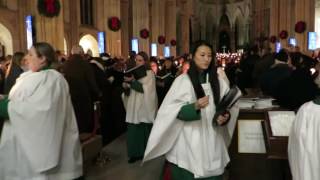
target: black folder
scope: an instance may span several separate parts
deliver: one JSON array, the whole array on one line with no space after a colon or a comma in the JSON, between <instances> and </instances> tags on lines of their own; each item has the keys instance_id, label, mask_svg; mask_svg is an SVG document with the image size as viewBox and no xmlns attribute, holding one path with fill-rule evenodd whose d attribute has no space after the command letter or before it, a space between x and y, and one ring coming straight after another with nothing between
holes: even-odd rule
<instances>
[{"instance_id":1,"label":"black folder","mask_svg":"<svg viewBox=\"0 0 320 180\"><path fill-rule=\"evenodd\" d=\"M146 70L147 72L147 70L145 66L143 65L139 65L141 66L136 66L132 68L125 71L124 74L124 75L128 77L135 76L133 77L137 80L146 76L147 74Z\"/></svg>"},{"instance_id":2,"label":"black folder","mask_svg":"<svg viewBox=\"0 0 320 180\"><path fill-rule=\"evenodd\" d=\"M237 86L233 86L233 88L232 86L226 95L225 95L216 107L216 112L213 118L212 123L213 126L218 126L217 119L220 116L218 115L223 115L229 109L233 106L240 97L241 96L241 92Z\"/></svg>"}]
</instances>

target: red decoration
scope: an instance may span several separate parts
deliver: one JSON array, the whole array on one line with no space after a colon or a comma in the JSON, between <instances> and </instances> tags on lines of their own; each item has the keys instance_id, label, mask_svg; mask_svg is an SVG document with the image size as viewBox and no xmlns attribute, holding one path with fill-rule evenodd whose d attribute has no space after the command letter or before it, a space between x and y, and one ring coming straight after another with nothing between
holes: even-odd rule
<instances>
[{"instance_id":1,"label":"red decoration","mask_svg":"<svg viewBox=\"0 0 320 180\"><path fill-rule=\"evenodd\" d=\"M110 17L108 20L108 26L110 30L114 31L118 31L121 27L121 22L119 18L117 17Z\"/></svg>"},{"instance_id":2,"label":"red decoration","mask_svg":"<svg viewBox=\"0 0 320 180\"><path fill-rule=\"evenodd\" d=\"M56 11L54 5L54 0L47 0L45 1L46 7L47 12L52 14L53 13Z\"/></svg>"},{"instance_id":3,"label":"red decoration","mask_svg":"<svg viewBox=\"0 0 320 180\"><path fill-rule=\"evenodd\" d=\"M288 32L286 30L282 30L279 34L279 37L282 39L286 39L288 36Z\"/></svg>"},{"instance_id":4,"label":"red decoration","mask_svg":"<svg viewBox=\"0 0 320 180\"><path fill-rule=\"evenodd\" d=\"M160 35L159 37L158 35L158 43L160 44L164 44L166 40L164 36Z\"/></svg>"},{"instance_id":5,"label":"red decoration","mask_svg":"<svg viewBox=\"0 0 320 180\"><path fill-rule=\"evenodd\" d=\"M40 14L47 17L51 17L58 16L60 12L60 4L59 0L38 0L38 4L37 5L39 13Z\"/></svg>"},{"instance_id":6,"label":"red decoration","mask_svg":"<svg viewBox=\"0 0 320 180\"><path fill-rule=\"evenodd\" d=\"M148 30L144 28L145 29L140 30L140 37L144 39L147 39L149 36L149 31Z\"/></svg>"},{"instance_id":7,"label":"red decoration","mask_svg":"<svg viewBox=\"0 0 320 180\"><path fill-rule=\"evenodd\" d=\"M306 29L306 23L304 21L300 21L296 23L295 26L295 32L299 33L303 33Z\"/></svg>"},{"instance_id":8,"label":"red decoration","mask_svg":"<svg viewBox=\"0 0 320 180\"><path fill-rule=\"evenodd\" d=\"M176 40L174 39L173 38L170 42L171 46L176 46Z\"/></svg>"},{"instance_id":9,"label":"red decoration","mask_svg":"<svg viewBox=\"0 0 320 180\"><path fill-rule=\"evenodd\" d=\"M275 43L277 39L277 37L273 35L273 36L270 37L270 41L271 43Z\"/></svg>"}]
</instances>

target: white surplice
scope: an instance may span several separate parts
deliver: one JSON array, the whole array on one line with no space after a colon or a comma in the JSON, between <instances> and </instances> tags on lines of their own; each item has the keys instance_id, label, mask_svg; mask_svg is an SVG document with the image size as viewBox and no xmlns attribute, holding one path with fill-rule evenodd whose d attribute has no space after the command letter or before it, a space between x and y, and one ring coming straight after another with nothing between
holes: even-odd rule
<instances>
[{"instance_id":1,"label":"white surplice","mask_svg":"<svg viewBox=\"0 0 320 180\"><path fill-rule=\"evenodd\" d=\"M153 123L156 114L157 108L157 97L156 92L155 77L152 71L148 70L146 76L138 80L142 85L143 89L143 93L138 92L132 89L130 89L130 95L128 96L122 95L123 102L126 109L126 121L127 123L138 124L143 122L144 123Z\"/></svg>"},{"instance_id":2,"label":"white surplice","mask_svg":"<svg viewBox=\"0 0 320 180\"><path fill-rule=\"evenodd\" d=\"M77 125L70 97L68 85L63 76L55 70L44 70L39 72L27 72L22 74L17 80L9 94L9 102L8 106L9 120L5 121L0 142L0 180L64 180L77 178L82 175L82 156Z\"/></svg>"},{"instance_id":3,"label":"white surplice","mask_svg":"<svg viewBox=\"0 0 320 180\"><path fill-rule=\"evenodd\" d=\"M201 120L187 122L177 119L177 116L182 106L187 104L196 102L197 99L191 81L187 74L182 74L174 81L163 102L159 110L150 135L144 158L144 162L165 154L168 161L172 162L182 168L186 169L194 174L195 178L199 178L215 176L222 174L226 165L230 161L227 148L228 144L229 145L234 129L239 110L236 105L230 110L231 118L229 122L226 126L218 127L212 127L212 121L215 111L215 106L212 91L209 83L204 84L202 85L206 94L209 95L209 105L205 108L201 110ZM227 93L229 89L228 83L224 79L219 76L220 89L221 97Z\"/></svg>"},{"instance_id":4,"label":"white surplice","mask_svg":"<svg viewBox=\"0 0 320 180\"><path fill-rule=\"evenodd\" d=\"M315 104L311 101L301 106L297 113L295 120L294 120L289 138L288 149L288 154L291 171L293 176L293 180L320 180L320 105Z\"/></svg>"}]
</instances>

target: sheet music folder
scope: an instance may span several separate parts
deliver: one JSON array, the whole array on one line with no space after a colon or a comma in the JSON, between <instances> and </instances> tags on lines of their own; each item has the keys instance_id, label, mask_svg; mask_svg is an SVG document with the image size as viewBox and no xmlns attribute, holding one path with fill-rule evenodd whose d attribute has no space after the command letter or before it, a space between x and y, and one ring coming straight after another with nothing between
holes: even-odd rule
<instances>
[{"instance_id":1,"label":"sheet music folder","mask_svg":"<svg viewBox=\"0 0 320 180\"><path fill-rule=\"evenodd\" d=\"M130 77L133 75L135 79L139 79L145 77L147 74L146 70L147 72L147 70L145 66L143 65L139 65L141 66L136 66L125 71L124 74L125 76Z\"/></svg>"},{"instance_id":2,"label":"sheet music folder","mask_svg":"<svg viewBox=\"0 0 320 180\"><path fill-rule=\"evenodd\" d=\"M213 126L217 126L218 124L217 119L219 115L223 115L228 109L232 107L241 96L242 94L238 87L236 86L232 86L229 91L222 99L219 103L216 108L216 112L213 118L212 123Z\"/></svg>"}]
</instances>

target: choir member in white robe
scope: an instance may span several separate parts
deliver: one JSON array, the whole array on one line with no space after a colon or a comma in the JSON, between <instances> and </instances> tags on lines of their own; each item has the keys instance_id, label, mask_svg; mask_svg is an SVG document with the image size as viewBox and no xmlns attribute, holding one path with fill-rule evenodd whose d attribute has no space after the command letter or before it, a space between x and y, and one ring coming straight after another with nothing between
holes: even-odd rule
<instances>
[{"instance_id":1,"label":"choir member in white robe","mask_svg":"<svg viewBox=\"0 0 320 180\"><path fill-rule=\"evenodd\" d=\"M128 155L129 159L128 162L132 163L143 158L144 153L149 135L154 121L158 105L157 102L156 88L155 77L154 73L150 69L149 60L148 55L144 52L139 52L135 58L135 63L137 67L143 65L147 68L146 76L142 77L139 79L135 79L134 76L128 77L125 76L124 79L128 84L127 85L129 91L129 95L123 95L124 104L126 111L127 133L127 141Z\"/></svg>"},{"instance_id":2,"label":"choir member in white robe","mask_svg":"<svg viewBox=\"0 0 320 180\"><path fill-rule=\"evenodd\" d=\"M55 53L52 47L47 43L36 43L29 51L27 58L29 71L24 73L17 79L16 83L10 91L9 96L0 101L0 116L6 118L3 129L0 141L0 180L68 180L75 179L82 176L82 156L76 120L71 102L68 85L63 76L58 72L48 68L55 59Z\"/></svg>"},{"instance_id":3,"label":"choir member in white robe","mask_svg":"<svg viewBox=\"0 0 320 180\"><path fill-rule=\"evenodd\" d=\"M228 148L234 129L239 110L236 106L218 117L218 125L213 127L212 122L215 111L216 105L229 90L229 86L223 75L219 75L212 59L213 54L212 47L206 43L201 41L196 43L193 53L193 60L190 64L190 68L187 74L182 74L176 78L166 96L159 110L150 135L144 158L144 162L160 156L165 155L167 162L162 175L164 180L191 180L201 178L208 180L222 180L222 175L226 166L229 161Z\"/></svg>"},{"instance_id":4,"label":"choir member in white robe","mask_svg":"<svg viewBox=\"0 0 320 180\"><path fill-rule=\"evenodd\" d=\"M297 113L295 120L294 120L289 138L288 149L288 155L290 166L291 172L294 180L320 180L320 115L320 97L317 97L315 100L308 102L301 106Z\"/></svg>"}]
</instances>

